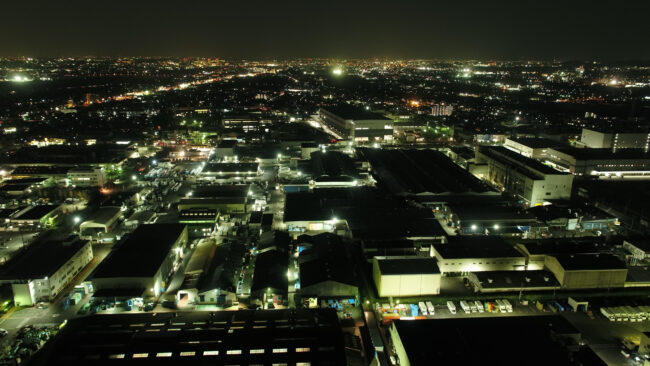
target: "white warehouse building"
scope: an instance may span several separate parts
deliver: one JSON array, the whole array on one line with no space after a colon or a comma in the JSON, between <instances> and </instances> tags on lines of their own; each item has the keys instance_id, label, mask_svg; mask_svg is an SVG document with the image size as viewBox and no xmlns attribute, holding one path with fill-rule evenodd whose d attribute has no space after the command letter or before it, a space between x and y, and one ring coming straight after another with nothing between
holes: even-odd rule
<instances>
[{"instance_id":1,"label":"white warehouse building","mask_svg":"<svg viewBox=\"0 0 650 366\"><path fill-rule=\"evenodd\" d=\"M379 297L402 296L419 296L438 295L440 291L441 274L434 258L420 257L374 257L372 261L373 265L373 277L378 293Z\"/></svg>"}]
</instances>

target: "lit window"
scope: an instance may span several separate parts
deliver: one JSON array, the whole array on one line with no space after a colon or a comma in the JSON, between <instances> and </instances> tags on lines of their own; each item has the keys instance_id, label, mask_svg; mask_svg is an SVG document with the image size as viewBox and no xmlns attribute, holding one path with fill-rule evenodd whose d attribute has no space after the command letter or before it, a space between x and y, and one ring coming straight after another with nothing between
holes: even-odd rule
<instances>
[{"instance_id":1,"label":"lit window","mask_svg":"<svg viewBox=\"0 0 650 366\"><path fill-rule=\"evenodd\" d=\"M193 351L183 351L185 352L180 352L180 356L182 357L186 357L195 356L195 352Z\"/></svg>"},{"instance_id":2,"label":"lit window","mask_svg":"<svg viewBox=\"0 0 650 366\"><path fill-rule=\"evenodd\" d=\"M242 351L240 350L227 350L227 355L237 355L242 354Z\"/></svg>"},{"instance_id":3,"label":"lit window","mask_svg":"<svg viewBox=\"0 0 650 366\"><path fill-rule=\"evenodd\" d=\"M219 351L217 350L207 350L203 352L203 356L215 356L219 354Z\"/></svg>"},{"instance_id":4,"label":"lit window","mask_svg":"<svg viewBox=\"0 0 650 366\"><path fill-rule=\"evenodd\" d=\"M251 349L250 352L250 354L262 354L264 353L264 349Z\"/></svg>"},{"instance_id":5,"label":"lit window","mask_svg":"<svg viewBox=\"0 0 650 366\"><path fill-rule=\"evenodd\" d=\"M273 353L287 353L287 348L274 348L273 351Z\"/></svg>"},{"instance_id":6,"label":"lit window","mask_svg":"<svg viewBox=\"0 0 650 366\"><path fill-rule=\"evenodd\" d=\"M310 352L310 348L308 347L304 347L300 348L296 348L296 352Z\"/></svg>"},{"instance_id":7,"label":"lit window","mask_svg":"<svg viewBox=\"0 0 650 366\"><path fill-rule=\"evenodd\" d=\"M125 358L125 354L111 354L109 357L109 359L121 359Z\"/></svg>"},{"instance_id":8,"label":"lit window","mask_svg":"<svg viewBox=\"0 0 650 366\"><path fill-rule=\"evenodd\" d=\"M296 363L296 366L309 366L312 364L309 362L300 362Z\"/></svg>"},{"instance_id":9,"label":"lit window","mask_svg":"<svg viewBox=\"0 0 650 366\"><path fill-rule=\"evenodd\" d=\"M148 353L134 353L132 357L135 358L146 358L148 357Z\"/></svg>"},{"instance_id":10,"label":"lit window","mask_svg":"<svg viewBox=\"0 0 650 366\"><path fill-rule=\"evenodd\" d=\"M156 357L170 357L172 356L172 352L158 352L156 355Z\"/></svg>"}]
</instances>

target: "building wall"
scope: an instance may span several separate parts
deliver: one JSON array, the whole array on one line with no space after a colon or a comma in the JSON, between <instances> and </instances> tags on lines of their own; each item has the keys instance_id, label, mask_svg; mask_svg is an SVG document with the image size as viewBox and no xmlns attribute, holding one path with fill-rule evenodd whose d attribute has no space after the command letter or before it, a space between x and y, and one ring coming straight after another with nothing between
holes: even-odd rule
<instances>
[{"instance_id":1,"label":"building wall","mask_svg":"<svg viewBox=\"0 0 650 366\"><path fill-rule=\"evenodd\" d=\"M396 328L395 323L392 323L389 329L389 331L392 343L399 362L399 366L409 366L411 365L409 360L405 349L398 332Z\"/></svg>"},{"instance_id":2,"label":"building wall","mask_svg":"<svg viewBox=\"0 0 650 366\"><path fill-rule=\"evenodd\" d=\"M603 133L598 131L582 128L581 142L585 144L586 147L591 148L606 148L611 147L612 134Z\"/></svg>"},{"instance_id":3,"label":"building wall","mask_svg":"<svg viewBox=\"0 0 650 366\"><path fill-rule=\"evenodd\" d=\"M373 259L373 276L379 297L400 296L415 296L438 295L440 291L441 274L413 274L385 275L381 273L377 259Z\"/></svg>"},{"instance_id":4,"label":"building wall","mask_svg":"<svg viewBox=\"0 0 650 366\"><path fill-rule=\"evenodd\" d=\"M623 247L629 251L633 256L633 258L640 260L641 260L650 256L648 253L641 249L637 247L633 244L625 240L624 239L623 246Z\"/></svg>"},{"instance_id":5,"label":"building wall","mask_svg":"<svg viewBox=\"0 0 650 366\"><path fill-rule=\"evenodd\" d=\"M50 290L48 301L56 297L74 278L81 271L93 260L93 254L91 242L86 242L86 244L71 258L62 266L48 279Z\"/></svg>"},{"instance_id":6,"label":"building wall","mask_svg":"<svg viewBox=\"0 0 650 366\"><path fill-rule=\"evenodd\" d=\"M514 270L524 269L526 264L526 260L524 256L520 257L486 258L463 258L445 259L436 251L434 246L433 253L437 259L440 270L443 275L449 272L459 272L463 273L489 271Z\"/></svg>"},{"instance_id":7,"label":"building wall","mask_svg":"<svg viewBox=\"0 0 650 366\"><path fill-rule=\"evenodd\" d=\"M106 183L106 174L104 170L100 168L95 168L91 170L70 170L68 173L72 186L73 185L80 187L92 187L96 186L101 187Z\"/></svg>"},{"instance_id":8,"label":"building wall","mask_svg":"<svg viewBox=\"0 0 650 366\"><path fill-rule=\"evenodd\" d=\"M347 297L356 298L358 295L358 287L334 281L325 281L311 286L301 287L300 292L301 296L306 297Z\"/></svg>"},{"instance_id":9,"label":"building wall","mask_svg":"<svg viewBox=\"0 0 650 366\"><path fill-rule=\"evenodd\" d=\"M627 275L627 269L581 270L574 270L566 271L557 260L555 257L547 256L546 258L545 265L556 277L563 289L578 289L599 288L624 287Z\"/></svg>"}]
</instances>

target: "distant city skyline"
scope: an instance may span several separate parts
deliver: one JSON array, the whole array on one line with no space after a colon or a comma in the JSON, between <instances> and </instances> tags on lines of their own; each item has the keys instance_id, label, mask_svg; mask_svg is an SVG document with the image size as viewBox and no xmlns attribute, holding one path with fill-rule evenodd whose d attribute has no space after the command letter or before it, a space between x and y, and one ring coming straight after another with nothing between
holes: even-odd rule
<instances>
[{"instance_id":1,"label":"distant city skyline","mask_svg":"<svg viewBox=\"0 0 650 366\"><path fill-rule=\"evenodd\" d=\"M369 58L373 57L447 59L633 60L650 59L650 49L644 46L650 32L643 17L650 12L650 4L646 1L540 1L519 2L507 0L498 2L468 1L449 4L412 0L403 1L303 2L294 1L274 2L259 1L199 4L195 2L150 1L97 3L74 0L64 4L29 0L3 2L2 13L6 15L0 25L0 56L197 56L227 58L256 58L261 59L311 57L344 58Z\"/></svg>"}]
</instances>

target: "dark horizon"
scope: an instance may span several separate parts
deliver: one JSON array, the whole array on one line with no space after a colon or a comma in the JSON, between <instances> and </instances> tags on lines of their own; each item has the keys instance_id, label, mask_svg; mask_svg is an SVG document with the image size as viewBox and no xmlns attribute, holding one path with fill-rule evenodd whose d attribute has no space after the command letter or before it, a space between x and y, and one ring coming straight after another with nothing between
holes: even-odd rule
<instances>
[{"instance_id":1,"label":"dark horizon","mask_svg":"<svg viewBox=\"0 0 650 366\"><path fill-rule=\"evenodd\" d=\"M442 4L413 0L396 3L389 1L365 1L327 3L288 1L281 3L262 2L201 4L143 0L137 2L115 1L108 4L74 0L63 5L33 0L19 2L4 2L3 13L8 15L0 26L1 56L16 57L106 56L111 57L216 57L226 59L263 59L326 58L350 59L387 58L406 59L553 60L650 60L650 49L641 41L650 35L643 16L650 12L650 3L635 0L622 3L607 1L552 1L523 3L507 0L497 4L477 1L449 4Z\"/></svg>"}]
</instances>

